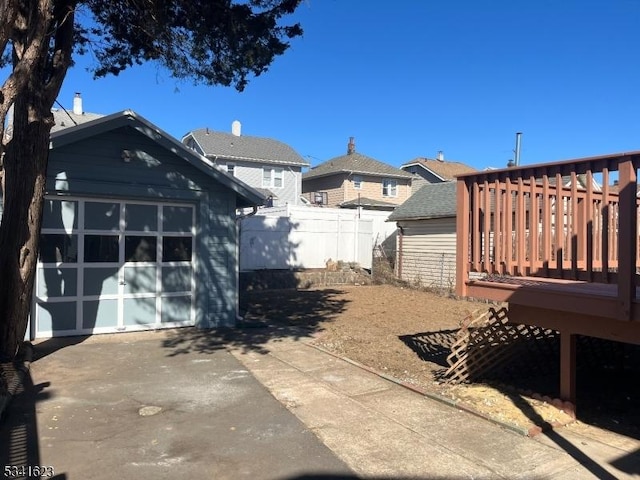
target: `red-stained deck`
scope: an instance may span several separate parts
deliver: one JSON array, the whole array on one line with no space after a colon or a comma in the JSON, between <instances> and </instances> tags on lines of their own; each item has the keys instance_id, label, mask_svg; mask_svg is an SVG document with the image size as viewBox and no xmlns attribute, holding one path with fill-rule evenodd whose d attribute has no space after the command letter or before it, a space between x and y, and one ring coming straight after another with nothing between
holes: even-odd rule
<instances>
[{"instance_id":1,"label":"red-stained deck","mask_svg":"<svg viewBox=\"0 0 640 480\"><path fill-rule=\"evenodd\" d=\"M562 340L561 395L575 401L575 335L580 334L630 343L640 344L640 304L638 245L638 221L637 170L640 165L640 151L553 163L478 172L458 177L457 209L457 294L463 296L509 302L509 318L511 322L531 324L559 330Z\"/></svg>"}]
</instances>

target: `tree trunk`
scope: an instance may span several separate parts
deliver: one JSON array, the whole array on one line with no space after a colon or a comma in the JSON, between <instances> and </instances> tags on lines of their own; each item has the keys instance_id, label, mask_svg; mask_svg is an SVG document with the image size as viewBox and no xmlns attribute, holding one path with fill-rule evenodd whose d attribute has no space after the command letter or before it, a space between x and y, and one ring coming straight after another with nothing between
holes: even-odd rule
<instances>
[{"instance_id":1,"label":"tree trunk","mask_svg":"<svg viewBox=\"0 0 640 480\"><path fill-rule=\"evenodd\" d=\"M0 226L0 315L0 361L7 361L14 357L25 334L30 310L37 258L45 187L49 137L52 122L50 108L40 103L38 94L32 103L19 96L15 104L14 129L14 135L5 152L4 165L5 184L3 217Z\"/></svg>"},{"instance_id":2,"label":"tree trunk","mask_svg":"<svg viewBox=\"0 0 640 480\"><path fill-rule=\"evenodd\" d=\"M5 4L6 22L13 21L11 27L0 31L0 46L12 42L13 70L0 91L0 115L3 119L10 105L13 104L13 135L6 145L2 164L3 212L0 224L0 362L13 359L25 335L32 299L32 294L38 256L49 147L49 136L53 121L51 108L59 92L71 60L73 41L74 11L76 0L41 0L37 2L14 2Z\"/></svg>"}]
</instances>

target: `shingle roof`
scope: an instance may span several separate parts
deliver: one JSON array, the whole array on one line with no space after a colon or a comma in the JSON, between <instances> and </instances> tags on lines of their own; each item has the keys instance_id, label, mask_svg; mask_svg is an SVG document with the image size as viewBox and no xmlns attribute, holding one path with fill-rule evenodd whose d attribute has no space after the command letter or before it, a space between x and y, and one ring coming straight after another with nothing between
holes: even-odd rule
<instances>
[{"instance_id":1,"label":"shingle roof","mask_svg":"<svg viewBox=\"0 0 640 480\"><path fill-rule=\"evenodd\" d=\"M124 127L132 128L139 133L148 137L158 144L231 190L236 194L236 208L240 208L264 205L266 199L260 192L224 171L207 158L190 149L143 117L130 110L124 111L100 117L72 128L65 128L51 134L50 139L50 148L55 149L71 143L93 137L94 135Z\"/></svg>"},{"instance_id":2,"label":"shingle roof","mask_svg":"<svg viewBox=\"0 0 640 480\"><path fill-rule=\"evenodd\" d=\"M441 182L443 183L429 184L424 186L398 207L394 211L389 217L390 221L429 219L433 218L456 217L456 182Z\"/></svg>"},{"instance_id":3,"label":"shingle roof","mask_svg":"<svg viewBox=\"0 0 640 480\"><path fill-rule=\"evenodd\" d=\"M238 160L245 160L263 163L273 163L298 166L309 166L310 164L291 147L279 141L267 138L242 135L238 136L230 133L218 132L207 129L200 129L189 132L183 139L183 144L189 136L194 139L208 158L217 157Z\"/></svg>"},{"instance_id":4,"label":"shingle roof","mask_svg":"<svg viewBox=\"0 0 640 480\"><path fill-rule=\"evenodd\" d=\"M399 169L356 152L333 158L313 168L309 171L303 174L303 179L308 179L331 175L339 173L347 173L369 175L381 177L402 178L412 178L412 175Z\"/></svg>"},{"instance_id":5,"label":"shingle roof","mask_svg":"<svg viewBox=\"0 0 640 480\"><path fill-rule=\"evenodd\" d=\"M377 209L375 208L384 209L394 208L398 205L392 203L379 200L371 199L364 197L347 201L341 203L339 207L346 208L367 207Z\"/></svg>"},{"instance_id":6,"label":"shingle roof","mask_svg":"<svg viewBox=\"0 0 640 480\"><path fill-rule=\"evenodd\" d=\"M55 123L51 130L52 133L67 128L76 126L102 117L105 115L94 113L84 112L81 114L75 114L72 110L56 109L52 111Z\"/></svg>"},{"instance_id":7,"label":"shingle roof","mask_svg":"<svg viewBox=\"0 0 640 480\"><path fill-rule=\"evenodd\" d=\"M460 162L431 159L422 157L418 157L402 165L401 168L405 168L412 165L419 165L436 175L444 180L454 180L456 175L475 172L477 170Z\"/></svg>"}]
</instances>

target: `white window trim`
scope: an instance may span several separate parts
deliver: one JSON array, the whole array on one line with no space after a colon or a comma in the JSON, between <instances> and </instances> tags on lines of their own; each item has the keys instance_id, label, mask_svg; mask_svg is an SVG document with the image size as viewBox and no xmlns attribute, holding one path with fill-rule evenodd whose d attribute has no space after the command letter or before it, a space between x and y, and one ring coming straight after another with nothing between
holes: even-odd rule
<instances>
[{"instance_id":1,"label":"white window trim","mask_svg":"<svg viewBox=\"0 0 640 480\"><path fill-rule=\"evenodd\" d=\"M360 175L354 175L352 178L353 184L353 188L357 190L361 190L362 189L363 177Z\"/></svg>"},{"instance_id":2,"label":"white window trim","mask_svg":"<svg viewBox=\"0 0 640 480\"><path fill-rule=\"evenodd\" d=\"M398 197L397 193L398 187L397 180L393 179L382 179L382 197L393 198ZM385 194L385 190L388 192Z\"/></svg>"},{"instance_id":3,"label":"white window trim","mask_svg":"<svg viewBox=\"0 0 640 480\"><path fill-rule=\"evenodd\" d=\"M279 167L262 167L262 188L284 188L285 184L284 177L284 169ZM276 177L276 173L280 173L279 178L281 181L281 186L275 186ZM265 180L265 173L269 171L269 180L267 183Z\"/></svg>"}]
</instances>

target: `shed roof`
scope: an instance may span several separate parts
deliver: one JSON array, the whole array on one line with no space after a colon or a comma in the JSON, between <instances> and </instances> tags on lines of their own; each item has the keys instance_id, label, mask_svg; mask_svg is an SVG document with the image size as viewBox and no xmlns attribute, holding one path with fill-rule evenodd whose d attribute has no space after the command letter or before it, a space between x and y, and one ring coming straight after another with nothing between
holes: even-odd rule
<instances>
[{"instance_id":1,"label":"shed roof","mask_svg":"<svg viewBox=\"0 0 640 480\"><path fill-rule=\"evenodd\" d=\"M329 160L315 167L303 174L303 179L308 179L322 177L342 173L369 175L373 176L389 178L412 178L412 175L397 168L359 153L353 152Z\"/></svg>"},{"instance_id":2,"label":"shed roof","mask_svg":"<svg viewBox=\"0 0 640 480\"><path fill-rule=\"evenodd\" d=\"M425 185L402 204L395 209L389 217L388 221L415 220L450 217L456 217L456 182L441 182L443 183L429 184Z\"/></svg>"},{"instance_id":3,"label":"shed roof","mask_svg":"<svg viewBox=\"0 0 640 480\"><path fill-rule=\"evenodd\" d=\"M97 134L123 127L131 127L160 145L236 193L236 207L240 208L264 205L265 199L262 194L243 182L225 172L214 164L207 158L188 148L180 142L143 117L130 110L124 111L101 117L78 125L53 132L50 137L50 147L53 149L92 137Z\"/></svg>"},{"instance_id":4,"label":"shed roof","mask_svg":"<svg viewBox=\"0 0 640 480\"><path fill-rule=\"evenodd\" d=\"M285 165L306 167L311 164L302 157L291 147L282 142L268 138L250 136L214 131L207 128L190 131L183 139L184 143L190 136L196 143L208 158L216 157L235 160L242 160L263 163L272 163Z\"/></svg>"}]
</instances>

